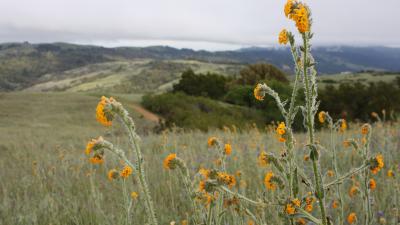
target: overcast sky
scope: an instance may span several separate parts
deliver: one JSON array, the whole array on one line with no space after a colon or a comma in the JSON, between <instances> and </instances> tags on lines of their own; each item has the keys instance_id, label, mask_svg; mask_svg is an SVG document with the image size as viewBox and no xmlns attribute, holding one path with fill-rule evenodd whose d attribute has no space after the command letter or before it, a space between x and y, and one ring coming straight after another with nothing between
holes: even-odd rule
<instances>
[{"instance_id":1,"label":"overcast sky","mask_svg":"<svg viewBox=\"0 0 400 225\"><path fill-rule=\"evenodd\" d=\"M294 30L292 22L285 18L283 12L284 0L125 0L0 0L0 42L28 41L33 42L67 42L108 46L134 46L165 45L198 49L219 50L253 46L277 46L277 34L284 27ZM314 21L313 29L315 33L314 43L319 45L332 44L361 45L383 45L400 47L400 20L398 16L400 8L400 0L304 0L312 9Z\"/></svg>"}]
</instances>

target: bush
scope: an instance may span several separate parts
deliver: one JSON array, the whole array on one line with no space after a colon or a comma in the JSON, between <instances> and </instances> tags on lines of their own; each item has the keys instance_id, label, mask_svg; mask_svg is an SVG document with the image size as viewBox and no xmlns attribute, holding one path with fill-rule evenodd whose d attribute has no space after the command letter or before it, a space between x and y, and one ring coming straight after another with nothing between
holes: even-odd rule
<instances>
[{"instance_id":1,"label":"bush","mask_svg":"<svg viewBox=\"0 0 400 225\"><path fill-rule=\"evenodd\" d=\"M271 80L276 80L285 83L289 83L289 81L286 75L286 74L276 67L270 64L262 63L258 63L256 64L248 65L240 71L240 77L237 82L238 84L247 85L255 85L261 81L266 80L270 81Z\"/></svg>"},{"instance_id":2,"label":"bush","mask_svg":"<svg viewBox=\"0 0 400 225\"><path fill-rule=\"evenodd\" d=\"M254 109L232 105L220 102L203 97L199 97L189 96L183 93L166 93L164 94L143 96L142 105L148 109L163 116L166 128L174 125L185 128L198 129L205 131L211 128L223 128L223 126L234 125L240 128L248 126L254 123L262 127L266 122L262 112Z\"/></svg>"},{"instance_id":3,"label":"bush","mask_svg":"<svg viewBox=\"0 0 400 225\"><path fill-rule=\"evenodd\" d=\"M324 89L319 92L321 103L320 109L327 111L336 118L357 119L364 121L369 121L371 112L379 112L384 109L388 112L400 112L400 88L395 84L387 83L383 82L373 83L366 85L359 82L352 84L342 84L336 88L330 84Z\"/></svg>"},{"instance_id":4,"label":"bush","mask_svg":"<svg viewBox=\"0 0 400 225\"><path fill-rule=\"evenodd\" d=\"M192 70L188 70L183 73L179 83L173 86L173 92L183 92L188 95L209 97L213 99L218 99L223 96L226 92L226 86L227 78L217 74L208 73L204 75L205 74L195 74Z\"/></svg>"}]
</instances>

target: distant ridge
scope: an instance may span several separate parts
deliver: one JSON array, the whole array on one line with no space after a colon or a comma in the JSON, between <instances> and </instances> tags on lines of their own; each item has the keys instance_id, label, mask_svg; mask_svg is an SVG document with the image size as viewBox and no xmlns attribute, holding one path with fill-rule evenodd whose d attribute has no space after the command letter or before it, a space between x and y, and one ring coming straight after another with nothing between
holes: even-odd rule
<instances>
[{"instance_id":1,"label":"distant ridge","mask_svg":"<svg viewBox=\"0 0 400 225\"><path fill-rule=\"evenodd\" d=\"M269 48L253 47L240 49L233 51L210 51L186 49L179 49L167 46L133 47L119 47L111 48L89 45L79 45L67 43L54 43L32 44L25 42L23 43L8 43L0 44L0 90L12 90L18 87L25 87L30 85L45 74L60 72L87 65L97 63L127 60L145 59L168 60L195 60L210 63L241 64L253 63L263 61L273 64L292 74L292 59L288 48ZM345 72L353 72L365 70L386 71L392 72L400 70L400 48L394 48L378 46L366 47L336 46L319 46L312 49L314 56L318 62L317 67L320 74L331 74Z\"/></svg>"}]
</instances>

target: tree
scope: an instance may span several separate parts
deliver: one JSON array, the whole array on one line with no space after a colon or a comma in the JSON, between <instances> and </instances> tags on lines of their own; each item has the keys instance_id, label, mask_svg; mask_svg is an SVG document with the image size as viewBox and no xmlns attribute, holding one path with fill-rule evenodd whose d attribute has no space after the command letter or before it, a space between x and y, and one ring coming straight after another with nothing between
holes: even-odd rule
<instances>
[{"instance_id":1,"label":"tree","mask_svg":"<svg viewBox=\"0 0 400 225\"><path fill-rule=\"evenodd\" d=\"M188 95L199 96L203 96L215 99L221 98L226 92L226 85L227 79L223 76L216 74L209 73L205 74L196 74L190 69L182 73L182 76L178 84L173 85L173 92L183 92Z\"/></svg>"},{"instance_id":2,"label":"tree","mask_svg":"<svg viewBox=\"0 0 400 225\"><path fill-rule=\"evenodd\" d=\"M262 63L258 63L256 64L248 65L240 71L240 79L239 77L238 82L239 84L248 85L254 85L263 80L275 80L286 83L289 83L289 79L288 81L286 74L276 67L270 64Z\"/></svg>"}]
</instances>

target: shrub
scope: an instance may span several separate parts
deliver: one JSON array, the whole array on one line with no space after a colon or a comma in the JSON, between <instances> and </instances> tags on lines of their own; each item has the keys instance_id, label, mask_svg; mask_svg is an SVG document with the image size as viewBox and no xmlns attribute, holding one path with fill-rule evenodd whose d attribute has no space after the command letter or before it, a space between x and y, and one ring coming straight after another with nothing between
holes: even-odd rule
<instances>
[{"instance_id":1,"label":"shrub","mask_svg":"<svg viewBox=\"0 0 400 225\"><path fill-rule=\"evenodd\" d=\"M182 73L182 76L178 84L173 85L173 92L183 92L188 95L209 97L215 99L222 97L226 92L226 86L227 78L217 74L208 73L206 74L196 74L190 69Z\"/></svg>"},{"instance_id":2,"label":"shrub","mask_svg":"<svg viewBox=\"0 0 400 225\"><path fill-rule=\"evenodd\" d=\"M239 77L238 82L239 84L248 85L254 85L261 81L266 80L275 80L280 81L286 83L290 82L287 78L286 74L276 67L270 64L262 63L258 63L256 64L248 65L240 71L240 79Z\"/></svg>"},{"instance_id":3,"label":"shrub","mask_svg":"<svg viewBox=\"0 0 400 225\"><path fill-rule=\"evenodd\" d=\"M379 112L384 109L388 112L398 112L400 109L400 88L398 88L396 84L392 84L383 82L373 83L366 85L359 82L351 84L340 84L337 88L329 84L325 89L320 90L321 108L330 112L332 116L337 118L344 117L348 119L359 119L363 121L368 121L372 112Z\"/></svg>"},{"instance_id":4,"label":"shrub","mask_svg":"<svg viewBox=\"0 0 400 225\"><path fill-rule=\"evenodd\" d=\"M210 128L221 128L227 125L234 125L238 127L244 127L254 123L262 125L266 123L263 113L259 111L245 107L236 106L219 102L203 97L199 97L189 96L183 93L167 93L165 94L144 96L142 102L143 106L152 111L159 114L164 118L166 127L170 127L174 125L181 127L194 129L207 130Z\"/></svg>"}]
</instances>

